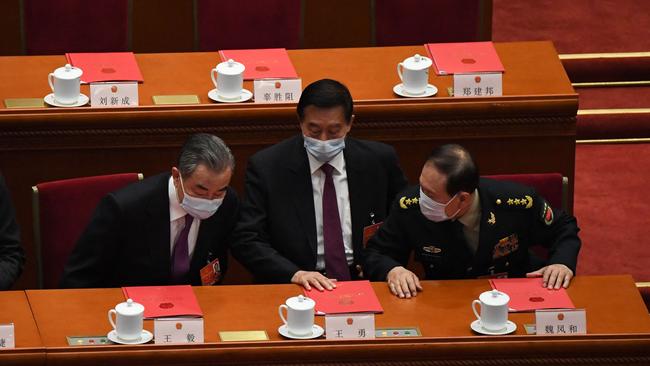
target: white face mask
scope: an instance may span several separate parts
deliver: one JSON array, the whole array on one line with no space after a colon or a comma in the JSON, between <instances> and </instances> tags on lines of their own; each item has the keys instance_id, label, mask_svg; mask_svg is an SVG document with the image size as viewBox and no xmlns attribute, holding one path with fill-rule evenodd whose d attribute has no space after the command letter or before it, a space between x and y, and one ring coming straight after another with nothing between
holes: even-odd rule
<instances>
[{"instance_id":1,"label":"white face mask","mask_svg":"<svg viewBox=\"0 0 650 366\"><path fill-rule=\"evenodd\" d=\"M308 152L313 156L319 161L324 163L329 161L341 151L345 148L345 137L323 141L306 136L303 135L304 141L304 145Z\"/></svg>"},{"instance_id":2,"label":"white face mask","mask_svg":"<svg viewBox=\"0 0 650 366\"><path fill-rule=\"evenodd\" d=\"M218 209L221 205L224 199L224 197L212 200L190 196L184 189L182 176L180 177L181 187L184 193L182 202L180 204L183 209L189 214L195 218L203 220L208 218L212 216Z\"/></svg>"},{"instance_id":3,"label":"white face mask","mask_svg":"<svg viewBox=\"0 0 650 366\"><path fill-rule=\"evenodd\" d=\"M456 196L457 194L452 197L446 204L442 204L435 201L426 195L420 187L420 194L419 203L420 209L423 215L428 219L435 222L440 222L452 219L460 212L460 207L452 216L447 216L446 212L446 208L449 204Z\"/></svg>"}]
</instances>

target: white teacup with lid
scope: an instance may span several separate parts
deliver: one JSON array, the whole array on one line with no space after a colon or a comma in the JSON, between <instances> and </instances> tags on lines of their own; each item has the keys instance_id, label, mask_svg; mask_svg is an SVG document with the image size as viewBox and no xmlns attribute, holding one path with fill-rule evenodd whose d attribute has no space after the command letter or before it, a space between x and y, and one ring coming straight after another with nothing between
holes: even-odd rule
<instances>
[{"instance_id":1,"label":"white teacup with lid","mask_svg":"<svg viewBox=\"0 0 650 366\"><path fill-rule=\"evenodd\" d=\"M482 328L488 331L497 332L505 330L508 322L508 305L510 299L508 295L497 290L485 291L480 295L478 300L473 300L472 305L472 309ZM476 308L477 303L480 307L480 315Z\"/></svg>"},{"instance_id":2,"label":"white teacup with lid","mask_svg":"<svg viewBox=\"0 0 650 366\"><path fill-rule=\"evenodd\" d=\"M397 64L397 72L402 82L402 89L405 93L413 95L419 95L425 93L428 83L429 69L433 62L428 58L417 54L408 58L407 58L402 62Z\"/></svg>"},{"instance_id":3,"label":"white teacup with lid","mask_svg":"<svg viewBox=\"0 0 650 366\"><path fill-rule=\"evenodd\" d=\"M108 319L114 330L118 338L127 341L134 341L141 338L143 330L143 322L144 306L135 302L130 298L125 302L118 304L115 308L108 311ZM115 322L113 319L113 313L115 316Z\"/></svg>"},{"instance_id":4,"label":"white teacup with lid","mask_svg":"<svg viewBox=\"0 0 650 366\"><path fill-rule=\"evenodd\" d=\"M211 78L217 90L217 94L223 99L230 100L236 100L241 98L243 86L243 74L246 67L241 63L237 62L232 59L227 60L227 61L219 63L215 68L211 70Z\"/></svg>"},{"instance_id":5,"label":"white teacup with lid","mask_svg":"<svg viewBox=\"0 0 650 366\"><path fill-rule=\"evenodd\" d=\"M77 103L80 95L80 78L84 72L80 68L74 67L67 63L65 66L57 68L54 72L48 75L48 81L54 95L54 99L58 103L66 105Z\"/></svg>"},{"instance_id":6,"label":"white teacup with lid","mask_svg":"<svg viewBox=\"0 0 650 366\"><path fill-rule=\"evenodd\" d=\"M280 305L278 309L280 317L286 326L288 333L297 336L307 336L312 335L314 323L314 315L315 301L302 295L300 295L287 299L285 304ZM282 309L286 309L287 313L286 318L284 317Z\"/></svg>"}]
</instances>

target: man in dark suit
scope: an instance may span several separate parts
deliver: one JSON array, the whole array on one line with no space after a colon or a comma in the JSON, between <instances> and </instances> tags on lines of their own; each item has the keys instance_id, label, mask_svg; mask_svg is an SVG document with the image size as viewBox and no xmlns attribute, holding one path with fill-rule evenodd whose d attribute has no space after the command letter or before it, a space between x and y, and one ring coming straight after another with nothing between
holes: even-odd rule
<instances>
[{"instance_id":1,"label":"man in dark suit","mask_svg":"<svg viewBox=\"0 0 650 366\"><path fill-rule=\"evenodd\" d=\"M220 138L208 134L198 134L190 137L182 148L177 167L172 167L171 172L154 176L109 194L100 202L90 223L79 240L65 268L61 286L66 288L89 287L111 287L179 284L211 284L217 281L225 270L227 262L227 239L235 225L240 204L236 194L229 186L235 163L230 150ZM202 280L200 272L203 267L213 272Z\"/></svg>"},{"instance_id":2,"label":"man in dark suit","mask_svg":"<svg viewBox=\"0 0 650 366\"><path fill-rule=\"evenodd\" d=\"M416 296L421 287L417 276L405 268L411 251L415 251L415 259L423 264L427 279L459 279L483 276L504 277L542 277L543 286L550 288L568 287L575 271L581 242L577 234L579 230L574 217L560 210L555 210L531 188L517 184L482 178L468 151L458 145L444 145L434 150L422 169L420 185L406 189L395 202L394 209L374 237L369 240L365 255L365 270L372 280L386 280L392 293L400 297ZM544 264L537 258L531 258L529 248L535 244L541 244L549 248L549 257Z\"/></svg>"},{"instance_id":3,"label":"man in dark suit","mask_svg":"<svg viewBox=\"0 0 650 366\"><path fill-rule=\"evenodd\" d=\"M347 136L352 126L352 98L347 88L336 80L322 79L305 87L298 104L297 111L302 133L261 151L250 158L245 177L246 200L242 207L242 215L236 229L232 247L233 255L251 271L259 282L272 283L297 283L310 290L312 286L319 290L332 289L335 285L332 279L343 280L359 278L364 227L383 220L394 197L405 185L406 181L393 148L381 143L355 139Z\"/></svg>"},{"instance_id":4,"label":"man in dark suit","mask_svg":"<svg viewBox=\"0 0 650 366\"><path fill-rule=\"evenodd\" d=\"M10 199L10 195L5 184L4 177L0 173L0 290L5 290L11 287L22 272L25 259L24 252L20 241L19 228L16 222L14 209Z\"/></svg>"}]
</instances>

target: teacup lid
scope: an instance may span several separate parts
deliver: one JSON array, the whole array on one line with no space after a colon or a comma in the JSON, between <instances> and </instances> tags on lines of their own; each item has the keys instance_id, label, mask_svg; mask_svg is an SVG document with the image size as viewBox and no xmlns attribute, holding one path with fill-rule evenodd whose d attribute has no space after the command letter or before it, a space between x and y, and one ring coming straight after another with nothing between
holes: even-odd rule
<instances>
[{"instance_id":1,"label":"teacup lid","mask_svg":"<svg viewBox=\"0 0 650 366\"><path fill-rule=\"evenodd\" d=\"M81 77L83 73L83 72L80 68L71 66L70 64L66 64L65 66L57 68L54 72L55 77L59 79L73 79Z\"/></svg>"},{"instance_id":2,"label":"teacup lid","mask_svg":"<svg viewBox=\"0 0 650 366\"><path fill-rule=\"evenodd\" d=\"M432 60L426 57L417 54L408 58L403 61L403 67L410 70L421 70L429 68L432 64Z\"/></svg>"},{"instance_id":3,"label":"teacup lid","mask_svg":"<svg viewBox=\"0 0 650 366\"><path fill-rule=\"evenodd\" d=\"M117 313L124 315L136 315L144 312L144 305L134 302L130 297L126 302L121 303L117 305L115 309Z\"/></svg>"},{"instance_id":4,"label":"teacup lid","mask_svg":"<svg viewBox=\"0 0 650 366\"><path fill-rule=\"evenodd\" d=\"M315 301L310 298L301 295L293 297L287 299L286 304L288 307L297 310L308 310L314 307L315 305Z\"/></svg>"},{"instance_id":5,"label":"teacup lid","mask_svg":"<svg viewBox=\"0 0 650 366\"><path fill-rule=\"evenodd\" d=\"M510 299L508 295L504 293L497 290L492 290L484 292L479 296L479 300L483 303L487 305L495 306L499 306L504 305L508 303Z\"/></svg>"},{"instance_id":6,"label":"teacup lid","mask_svg":"<svg viewBox=\"0 0 650 366\"><path fill-rule=\"evenodd\" d=\"M221 74L230 75L237 75L243 73L246 67L241 63L237 62L232 59L228 59L227 61L222 62L217 65L217 72Z\"/></svg>"}]
</instances>

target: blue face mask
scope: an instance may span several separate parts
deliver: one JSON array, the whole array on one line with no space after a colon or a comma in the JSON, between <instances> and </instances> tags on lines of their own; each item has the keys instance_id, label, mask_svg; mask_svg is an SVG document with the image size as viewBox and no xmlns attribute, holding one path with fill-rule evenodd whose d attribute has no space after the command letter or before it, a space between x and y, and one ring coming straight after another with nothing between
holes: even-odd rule
<instances>
[{"instance_id":1,"label":"blue face mask","mask_svg":"<svg viewBox=\"0 0 650 366\"><path fill-rule=\"evenodd\" d=\"M181 187L184 193L182 202L180 204L183 209L189 214L195 218L202 220L211 217L218 209L222 203L225 197L211 200L197 197L189 196L185 190L184 191L183 180L180 176Z\"/></svg>"},{"instance_id":2,"label":"blue face mask","mask_svg":"<svg viewBox=\"0 0 650 366\"><path fill-rule=\"evenodd\" d=\"M324 163L329 161L345 148L345 137L323 141L306 136L303 135L304 141L304 146L310 154L316 158L319 161Z\"/></svg>"}]
</instances>

